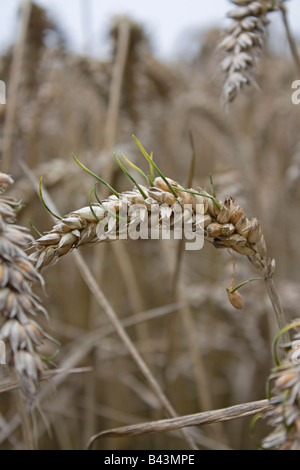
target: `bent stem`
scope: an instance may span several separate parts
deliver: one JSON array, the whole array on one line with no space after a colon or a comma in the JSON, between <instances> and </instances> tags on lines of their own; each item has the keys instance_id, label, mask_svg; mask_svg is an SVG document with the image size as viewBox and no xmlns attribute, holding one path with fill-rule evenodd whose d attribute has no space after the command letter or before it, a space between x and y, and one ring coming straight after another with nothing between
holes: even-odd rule
<instances>
[{"instance_id":1,"label":"bent stem","mask_svg":"<svg viewBox=\"0 0 300 470\"><path fill-rule=\"evenodd\" d=\"M273 407L267 399L236 405L226 408L206 412L198 413L182 416L177 418L136 424L102 431L91 438L86 447L87 450L91 450L96 440L102 438L106 437L139 436L148 434L168 432L196 425L203 425L212 424L244 417L263 412L269 412Z\"/></svg>"}]
</instances>

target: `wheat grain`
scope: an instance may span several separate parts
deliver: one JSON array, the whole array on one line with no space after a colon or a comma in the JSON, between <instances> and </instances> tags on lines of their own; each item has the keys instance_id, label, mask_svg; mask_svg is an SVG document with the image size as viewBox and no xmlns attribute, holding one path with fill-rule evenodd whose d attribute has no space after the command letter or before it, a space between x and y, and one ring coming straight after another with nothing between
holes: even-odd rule
<instances>
[{"instance_id":1,"label":"wheat grain","mask_svg":"<svg viewBox=\"0 0 300 470\"><path fill-rule=\"evenodd\" d=\"M22 388L28 399L33 399L36 393L39 374L45 367L37 352L37 347L42 344L45 334L42 329L32 318L41 313L47 314L42 306L40 300L31 290L31 284L43 284L43 279L29 260L25 251L33 239L25 228L15 224L15 210L19 204L13 199L0 195L0 339L5 342L6 348L7 364L16 371ZM0 172L0 189L1 193L11 185L14 181L7 175Z\"/></svg>"}]
</instances>

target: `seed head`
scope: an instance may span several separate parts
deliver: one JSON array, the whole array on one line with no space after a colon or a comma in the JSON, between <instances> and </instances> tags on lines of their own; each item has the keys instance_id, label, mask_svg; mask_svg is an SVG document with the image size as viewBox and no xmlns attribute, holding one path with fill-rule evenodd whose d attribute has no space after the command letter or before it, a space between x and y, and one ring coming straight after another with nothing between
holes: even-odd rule
<instances>
[{"instance_id":1,"label":"seed head","mask_svg":"<svg viewBox=\"0 0 300 470\"><path fill-rule=\"evenodd\" d=\"M227 54L221 63L221 69L227 75L223 87L223 101L226 103L232 102L243 88L247 85L256 84L252 76L252 72L257 61L258 52L262 49L266 33L266 27L268 23L267 13L271 3L263 0L257 1L250 0L240 1L231 0L237 6L226 15L234 21L227 30L226 35L219 44L218 49L223 51Z\"/></svg>"},{"instance_id":2,"label":"seed head","mask_svg":"<svg viewBox=\"0 0 300 470\"><path fill-rule=\"evenodd\" d=\"M300 352L300 337L299 333L295 335L290 343L285 345L286 355L285 359L272 371L269 380L271 387L271 396L270 401L273 405L272 409L263 416L267 422L273 429L269 435L263 439L262 444L265 449L294 450L300 450L300 363L298 355ZM300 324L298 319L294 324Z\"/></svg>"},{"instance_id":3,"label":"seed head","mask_svg":"<svg viewBox=\"0 0 300 470\"><path fill-rule=\"evenodd\" d=\"M44 332L32 318L40 313L46 313L41 304L40 300L32 291L32 284L43 284L42 277L30 261L25 251L33 241L27 230L15 224L15 208L19 204L13 200L1 195L0 200L0 322L0 339L5 342L7 361L8 366L15 370L20 381L20 385L29 401L34 399L37 389L39 373L43 370L44 366L37 352L37 347L42 344L45 336ZM0 173L0 192L13 183L12 179L7 175ZM50 237L46 235L43 242L50 245L60 240L56 234Z\"/></svg>"}]
</instances>

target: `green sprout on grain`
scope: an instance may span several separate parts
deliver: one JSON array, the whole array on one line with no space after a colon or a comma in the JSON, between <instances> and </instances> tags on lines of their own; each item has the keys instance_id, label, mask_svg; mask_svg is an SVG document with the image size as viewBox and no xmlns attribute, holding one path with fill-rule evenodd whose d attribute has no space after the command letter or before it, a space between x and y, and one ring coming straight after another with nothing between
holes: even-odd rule
<instances>
[{"instance_id":1,"label":"green sprout on grain","mask_svg":"<svg viewBox=\"0 0 300 470\"><path fill-rule=\"evenodd\" d=\"M181 192L184 192L208 198L212 200L217 208L218 208L220 211L222 206L221 205L217 200L215 197L205 193L200 193L193 190L191 190L185 189L179 186L174 186L173 184L172 188L176 189Z\"/></svg>"},{"instance_id":2,"label":"green sprout on grain","mask_svg":"<svg viewBox=\"0 0 300 470\"><path fill-rule=\"evenodd\" d=\"M98 195L96 190L97 182L94 186L93 190L97 201L104 210L110 215L116 219L124 223L127 223L127 219L126 219L118 214L117 212L112 211L103 204Z\"/></svg>"},{"instance_id":3,"label":"green sprout on grain","mask_svg":"<svg viewBox=\"0 0 300 470\"><path fill-rule=\"evenodd\" d=\"M93 208L92 203L92 195L95 189L95 187L97 183L96 183L90 191L89 194L89 206L92 213L94 217L98 223L101 223L101 221L96 214Z\"/></svg>"},{"instance_id":4,"label":"green sprout on grain","mask_svg":"<svg viewBox=\"0 0 300 470\"><path fill-rule=\"evenodd\" d=\"M286 333L292 329L300 326L300 321L296 321L287 325L278 332L273 342L272 349L273 357L274 361L278 367L280 365L280 361L278 357L277 350L277 345L280 338Z\"/></svg>"},{"instance_id":5,"label":"green sprout on grain","mask_svg":"<svg viewBox=\"0 0 300 470\"><path fill-rule=\"evenodd\" d=\"M212 173L210 172L209 174L211 189L213 197L216 198L216 194L213 181Z\"/></svg>"},{"instance_id":6,"label":"green sprout on grain","mask_svg":"<svg viewBox=\"0 0 300 470\"><path fill-rule=\"evenodd\" d=\"M147 183L150 187L152 185L154 180L152 181L150 177L149 177L137 166L132 162L122 153L121 152L122 157L127 163L129 166L141 174L142 177L145 178L145 179Z\"/></svg>"},{"instance_id":7,"label":"green sprout on grain","mask_svg":"<svg viewBox=\"0 0 300 470\"><path fill-rule=\"evenodd\" d=\"M173 195L176 199L179 197L177 193L174 190L172 186L164 175L155 163L151 157L146 151L142 145L134 135L133 138L137 144L141 152L148 162L150 166L150 168L152 167L161 177L164 181L170 190Z\"/></svg>"},{"instance_id":8,"label":"green sprout on grain","mask_svg":"<svg viewBox=\"0 0 300 470\"><path fill-rule=\"evenodd\" d=\"M257 448L261 450L265 450L264 449L260 442L255 433L255 428L258 421L263 418L263 413L261 412L253 416L250 423L250 437L252 440L252 441Z\"/></svg>"},{"instance_id":9,"label":"green sprout on grain","mask_svg":"<svg viewBox=\"0 0 300 470\"><path fill-rule=\"evenodd\" d=\"M29 224L31 227L36 233L39 237L40 237L44 236L42 234L33 223L30 219L29 221Z\"/></svg>"},{"instance_id":10,"label":"green sprout on grain","mask_svg":"<svg viewBox=\"0 0 300 470\"><path fill-rule=\"evenodd\" d=\"M43 175L40 179L39 184L39 193L41 201L43 205L50 214L54 217L59 220L63 220L62 217L61 217L57 215L52 211L51 210L46 203L43 197L42 190L42 185Z\"/></svg>"},{"instance_id":11,"label":"green sprout on grain","mask_svg":"<svg viewBox=\"0 0 300 470\"><path fill-rule=\"evenodd\" d=\"M114 155L114 156L118 164L122 170L133 183L134 183L138 190L141 194L144 199L147 199L147 196L140 186L136 181L134 178L128 171L125 167L120 161L117 156L115 152Z\"/></svg>"},{"instance_id":12,"label":"green sprout on grain","mask_svg":"<svg viewBox=\"0 0 300 470\"><path fill-rule=\"evenodd\" d=\"M256 277L258 278L252 278L243 282L231 289L227 290L228 292L228 293L232 294L240 288L249 283L253 281L259 280L263 279L260 277Z\"/></svg>"},{"instance_id":13,"label":"green sprout on grain","mask_svg":"<svg viewBox=\"0 0 300 470\"><path fill-rule=\"evenodd\" d=\"M154 178L155 180L154 173L153 165L149 163L149 170L150 174L149 177L151 185L155 184L154 183ZM152 161L153 163L153 152L150 153L150 158Z\"/></svg>"},{"instance_id":14,"label":"green sprout on grain","mask_svg":"<svg viewBox=\"0 0 300 470\"><path fill-rule=\"evenodd\" d=\"M42 361L47 363L51 362L59 355L60 351L58 348L57 350L55 350L53 354L50 356L44 356L42 355L40 356Z\"/></svg>"},{"instance_id":15,"label":"green sprout on grain","mask_svg":"<svg viewBox=\"0 0 300 470\"><path fill-rule=\"evenodd\" d=\"M101 178L90 170L79 161L73 153L72 156L76 163L86 172L92 176L100 182L109 189L109 191L113 193L119 200L120 198L120 194L106 182Z\"/></svg>"}]
</instances>

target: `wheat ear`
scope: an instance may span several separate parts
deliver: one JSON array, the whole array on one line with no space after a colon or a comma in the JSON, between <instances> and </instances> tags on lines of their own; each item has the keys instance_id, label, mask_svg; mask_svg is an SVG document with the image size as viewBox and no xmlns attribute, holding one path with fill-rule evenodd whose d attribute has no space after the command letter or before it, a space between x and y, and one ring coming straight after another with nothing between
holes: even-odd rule
<instances>
[{"instance_id":1,"label":"wheat ear","mask_svg":"<svg viewBox=\"0 0 300 470\"><path fill-rule=\"evenodd\" d=\"M26 228L16 225L16 210L20 204L14 200L1 194L0 199L0 339L6 345L6 363L17 373L22 389L29 400L33 399L36 394L39 374L45 367L37 351L37 347L41 345L46 335L42 329L32 318L41 313L48 315L41 304L40 299L32 292L31 284L43 285L43 278L29 260L25 251L33 241L33 239ZM11 177L0 172L0 194L14 183Z\"/></svg>"},{"instance_id":2,"label":"wheat ear","mask_svg":"<svg viewBox=\"0 0 300 470\"><path fill-rule=\"evenodd\" d=\"M270 434L262 441L263 448L269 449L292 450L300 450L300 335L298 331L292 338L293 339L284 345L287 353L285 359L280 363L275 355L277 365L272 372L269 378L269 384L272 384L271 390L270 403L274 406L271 410L264 414L264 417L270 426L274 428ZM300 325L300 321L296 320L292 324L287 326L281 333L296 327L299 329ZM278 339L278 335L275 341Z\"/></svg>"},{"instance_id":3,"label":"wheat ear","mask_svg":"<svg viewBox=\"0 0 300 470\"><path fill-rule=\"evenodd\" d=\"M177 209L176 218L177 224L180 217L183 225L186 217L186 207L192 208L189 215L192 219L193 230L197 233L199 220L197 209L201 204L202 212L201 227L204 231L205 240L209 241L218 249L229 249L247 257L254 266L261 272L266 283L268 293L275 311L280 329L286 324L284 314L272 278L275 268L275 260L267 256L267 250L260 224L256 218L248 219L242 207L236 204L232 197L226 197L223 203L201 188L196 191L192 189L186 189L171 179L159 177L153 181L153 186L147 187L139 185L132 190L110 196L99 204L94 204L72 212L64 217L47 233L34 242L34 251L29 257L38 270L56 261L62 256L79 246L98 243L102 241L97 234L97 226L112 212L119 214L125 206L128 217L128 232L131 225L136 223L136 210L130 211L138 205L139 218L146 214L155 207L155 211L159 214L159 227L162 228L168 217L171 229L175 219L172 215L171 207L175 204ZM233 293L228 290L228 298L235 307L235 301L240 302L240 293L235 289ZM116 218L116 231L118 235L118 225L120 221Z\"/></svg>"},{"instance_id":4,"label":"wheat ear","mask_svg":"<svg viewBox=\"0 0 300 470\"><path fill-rule=\"evenodd\" d=\"M97 225L111 213L121 213L125 207L129 218L127 227L130 231L130 224L136 221L136 211L130 211L130 207L139 207L140 211L146 213L153 209L159 211L159 227L163 228L163 223L172 213L165 208L172 208L177 203L176 208L183 224L186 219L185 205L189 205L192 209L191 213L193 230L197 233L197 205L203 207L204 212L201 221L205 231L205 239L212 242L217 249L231 249L240 254L247 256L257 269L261 270L266 275L271 275L275 268L275 261L267 257L267 249L260 225L256 218L248 219L242 207L236 204L231 197L226 197L223 203L201 188L197 190L183 188L170 178L166 179L178 197L176 198L162 178L158 177L154 181L154 185L150 187L140 186L146 198L144 198L136 188L119 194L119 198L113 195L104 200L99 204L93 204L74 211L64 217L47 233L34 242L35 251L29 256L38 269L45 267L73 249L83 245L99 243L103 241L97 236ZM175 221L171 219L170 224L171 228L175 225ZM118 219L116 229L118 233Z\"/></svg>"},{"instance_id":5,"label":"wheat ear","mask_svg":"<svg viewBox=\"0 0 300 470\"><path fill-rule=\"evenodd\" d=\"M237 6L226 15L234 21L227 30L225 36L218 45L218 49L226 52L226 56L221 63L221 69L227 75L223 87L223 101L226 103L233 101L236 97L241 89L246 85L255 84L252 74L256 64L257 59L265 41L266 29L268 22L267 13L276 9L276 1L262 0L230 0Z\"/></svg>"}]
</instances>

